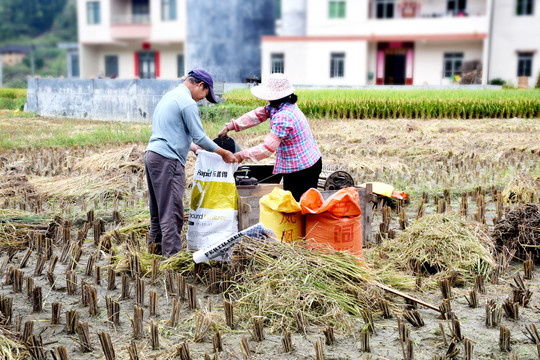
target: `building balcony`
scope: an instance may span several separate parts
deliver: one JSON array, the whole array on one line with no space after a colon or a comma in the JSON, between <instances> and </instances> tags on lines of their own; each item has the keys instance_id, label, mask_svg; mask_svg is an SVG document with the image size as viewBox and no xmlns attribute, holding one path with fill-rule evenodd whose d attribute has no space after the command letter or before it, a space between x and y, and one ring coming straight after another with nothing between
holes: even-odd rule
<instances>
[{"instance_id":1,"label":"building balcony","mask_svg":"<svg viewBox=\"0 0 540 360\"><path fill-rule=\"evenodd\" d=\"M488 0L471 0L467 1L461 0L433 0L428 2L424 2L417 0L370 0L368 16L369 19L385 20L406 19L431 18L473 17L486 16Z\"/></svg>"},{"instance_id":2,"label":"building balcony","mask_svg":"<svg viewBox=\"0 0 540 360\"><path fill-rule=\"evenodd\" d=\"M396 33L405 40L437 39L442 40L483 38L487 35L489 28L489 22L487 16L469 16L467 17L453 17L431 18L425 17L412 19L404 18L400 18L388 20L372 19L368 20L366 24L366 30L371 36L380 37L390 36L395 37Z\"/></svg>"},{"instance_id":3,"label":"building balcony","mask_svg":"<svg viewBox=\"0 0 540 360\"><path fill-rule=\"evenodd\" d=\"M111 37L114 39L121 39L125 40L134 39L146 39L150 37L151 33L151 26L149 14L126 14L122 15L116 15L111 18Z\"/></svg>"}]
</instances>

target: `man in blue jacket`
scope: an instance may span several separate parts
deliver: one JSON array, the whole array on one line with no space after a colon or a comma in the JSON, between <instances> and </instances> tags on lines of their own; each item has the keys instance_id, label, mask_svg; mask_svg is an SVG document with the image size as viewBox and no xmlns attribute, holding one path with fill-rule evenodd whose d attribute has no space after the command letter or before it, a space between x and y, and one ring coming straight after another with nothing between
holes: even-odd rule
<instances>
[{"instance_id":1,"label":"man in blue jacket","mask_svg":"<svg viewBox=\"0 0 540 360\"><path fill-rule=\"evenodd\" d=\"M163 96L155 108L152 119L152 133L145 154L145 167L150 199L149 203L151 222L149 237L149 247L153 247L155 252L166 257L172 256L182 249L181 233L184 217L183 197L185 189L185 163L192 142L204 149L221 155L224 161L228 163L236 162L236 158L231 152L220 147L207 136L201 124L197 102L204 98L213 103L217 103L213 89L213 80L210 74L203 69L193 69L187 76L183 83Z\"/></svg>"}]
</instances>

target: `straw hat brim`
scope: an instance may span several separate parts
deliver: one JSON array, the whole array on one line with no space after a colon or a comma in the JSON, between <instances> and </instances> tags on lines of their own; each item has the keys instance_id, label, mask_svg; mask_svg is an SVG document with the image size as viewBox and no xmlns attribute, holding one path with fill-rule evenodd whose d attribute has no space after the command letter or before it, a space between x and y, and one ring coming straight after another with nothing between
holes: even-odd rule
<instances>
[{"instance_id":1,"label":"straw hat brim","mask_svg":"<svg viewBox=\"0 0 540 360\"><path fill-rule=\"evenodd\" d=\"M276 90L270 89L266 84L262 84L251 88L251 93L256 97L263 100L270 101L277 100L285 97L294 93L294 88L292 85L285 89L280 90Z\"/></svg>"}]
</instances>

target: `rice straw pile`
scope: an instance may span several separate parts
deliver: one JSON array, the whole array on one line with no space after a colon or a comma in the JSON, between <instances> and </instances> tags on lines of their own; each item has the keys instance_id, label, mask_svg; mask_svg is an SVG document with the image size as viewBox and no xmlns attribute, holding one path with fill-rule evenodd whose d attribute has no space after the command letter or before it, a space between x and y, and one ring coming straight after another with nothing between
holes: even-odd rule
<instances>
[{"instance_id":1,"label":"rice straw pile","mask_svg":"<svg viewBox=\"0 0 540 360\"><path fill-rule=\"evenodd\" d=\"M7 326L2 325L0 328L0 358L7 360L13 360L26 359L30 358L28 351L25 348L23 344L17 341L18 340L15 334L8 330Z\"/></svg>"},{"instance_id":2,"label":"rice straw pile","mask_svg":"<svg viewBox=\"0 0 540 360\"><path fill-rule=\"evenodd\" d=\"M523 204L509 211L503 220L497 223L492 233L494 239L498 250L502 250L505 245L510 251L515 250L516 252L515 257L523 261L525 260L528 253L532 254L533 258L536 263L540 262L540 205L532 204Z\"/></svg>"},{"instance_id":3,"label":"rice straw pile","mask_svg":"<svg viewBox=\"0 0 540 360\"><path fill-rule=\"evenodd\" d=\"M398 270L414 272L419 264L424 272L432 273L441 272L457 272L465 276L480 273L486 275L490 273L493 262L492 252L494 247L491 239L478 223L469 221L455 213L447 213L425 216L411 225L394 239L386 239L378 249L378 253L372 252L372 256L379 256L378 260L373 262L383 266L385 271L393 271Z\"/></svg>"},{"instance_id":4,"label":"rice straw pile","mask_svg":"<svg viewBox=\"0 0 540 360\"><path fill-rule=\"evenodd\" d=\"M510 181L505 187L502 192L503 200L505 203L528 202L533 203L537 202L538 198L537 190L540 185L540 178L534 179L527 175L522 173Z\"/></svg>"},{"instance_id":5,"label":"rice straw pile","mask_svg":"<svg viewBox=\"0 0 540 360\"><path fill-rule=\"evenodd\" d=\"M141 169L144 167L142 159L143 159L143 155L144 149L136 145L130 145L130 146L105 150L93 155L84 158L78 161L75 165L75 170L87 170L94 172L116 169L128 166L134 166Z\"/></svg>"},{"instance_id":6,"label":"rice straw pile","mask_svg":"<svg viewBox=\"0 0 540 360\"><path fill-rule=\"evenodd\" d=\"M66 198L84 198L92 200L102 197L107 197L116 198L124 196L128 194L127 179L121 175L110 177L105 176L101 173L91 174L93 175L86 174L64 178L56 177L36 177L29 180L36 188L39 192L51 197Z\"/></svg>"},{"instance_id":7,"label":"rice straw pile","mask_svg":"<svg viewBox=\"0 0 540 360\"><path fill-rule=\"evenodd\" d=\"M51 220L49 217L37 215L29 212L11 209L0 209L0 249L6 250L23 250L27 245L31 235L35 231L45 233L49 225L45 224Z\"/></svg>"},{"instance_id":8,"label":"rice straw pile","mask_svg":"<svg viewBox=\"0 0 540 360\"><path fill-rule=\"evenodd\" d=\"M269 320L272 331L298 327L295 319L298 312L302 311L305 323L313 325L324 326L333 325L338 329L349 333L353 331L356 319L365 307L374 307L381 294L370 282L373 278L372 272L356 256L343 252L321 253L306 249L301 243L290 244L273 241L265 242L244 238L240 245L236 246L230 268L237 273L235 281L229 288L227 294L234 302L240 317L247 321L253 316L262 316Z\"/></svg>"},{"instance_id":9,"label":"rice straw pile","mask_svg":"<svg viewBox=\"0 0 540 360\"><path fill-rule=\"evenodd\" d=\"M150 227L150 218L144 214L132 216L131 220L132 222L115 230L119 234L128 236L133 232L139 237L146 237L149 231ZM109 235L113 234L110 231Z\"/></svg>"}]
</instances>

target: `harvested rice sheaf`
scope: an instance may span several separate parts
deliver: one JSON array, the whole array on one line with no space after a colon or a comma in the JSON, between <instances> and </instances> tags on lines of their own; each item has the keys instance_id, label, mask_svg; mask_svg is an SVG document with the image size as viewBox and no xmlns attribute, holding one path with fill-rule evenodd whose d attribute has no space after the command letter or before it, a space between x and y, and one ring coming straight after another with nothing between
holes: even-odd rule
<instances>
[{"instance_id":1,"label":"harvested rice sheaf","mask_svg":"<svg viewBox=\"0 0 540 360\"><path fill-rule=\"evenodd\" d=\"M23 250L28 244L31 235L35 232L46 234L48 229L54 223L46 224L51 220L48 216L38 215L25 211L9 209L0 209L0 249L5 250Z\"/></svg>"},{"instance_id":2,"label":"harvested rice sheaf","mask_svg":"<svg viewBox=\"0 0 540 360\"><path fill-rule=\"evenodd\" d=\"M152 254L146 251L141 251L137 252L133 251L119 251L122 255L114 257L115 265L116 263L114 270L118 273L127 273L131 271L130 266L130 256L135 255L139 256L141 276L151 277L152 262L155 257L161 260L159 264L159 273L160 275L169 270L180 273L184 273L193 270L194 266L193 258L193 254L182 251L171 257L165 259L158 255Z\"/></svg>"},{"instance_id":3,"label":"harvested rice sheaf","mask_svg":"<svg viewBox=\"0 0 540 360\"><path fill-rule=\"evenodd\" d=\"M15 334L8 330L8 328L3 325L0 328L0 358L7 360L19 360L26 359L30 358L28 352L22 343L20 343Z\"/></svg>"},{"instance_id":4,"label":"harvested rice sheaf","mask_svg":"<svg viewBox=\"0 0 540 360\"><path fill-rule=\"evenodd\" d=\"M492 252L494 248L493 242L480 223L468 221L458 214L448 212L441 214L435 214L423 217L411 225L394 239L388 239L383 242L380 247L371 254L380 258L375 262L381 264L385 271L398 270L415 272L419 265L424 273L455 272L465 276L481 273L485 275L489 274L493 261Z\"/></svg>"},{"instance_id":5,"label":"harvested rice sheaf","mask_svg":"<svg viewBox=\"0 0 540 360\"><path fill-rule=\"evenodd\" d=\"M230 266L235 275L235 280L227 292L229 298L234 301L237 314L246 321L254 316L262 316L268 319L272 330L282 330L286 328L297 328L295 318L301 310L306 324L322 326L332 325L345 332L351 332L358 317L366 306L374 308L382 293L369 282L375 279L372 271L360 260L355 256L344 252L320 253L305 248L302 242L290 244L272 241L265 242L244 238L241 243L235 248Z\"/></svg>"},{"instance_id":6,"label":"harvested rice sheaf","mask_svg":"<svg viewBox=\"0 0 540 360\"><path fill-rule=\"evenodd\" d=\"M525 204L517 207L506 214L503 220L497 223L492 233L494 239L498 250L502 250L505 245L510 251L517 250L515 255L518 259L525 260L528 253L531 252L537 264L540 260L540 206L536 204Z\"/></svg>"},{"instance_id":7,"label":"harvested rice sheaf","mask_svg":"<svg viewBox=\"0 0 540 360\"><path fill-rule=\"evenodd\" d=\"M518 203L530 202L532 203L537 201L538 195L537 191L540 185L540 178L534 178L526 174L519 174L506 185L502 192L503 200L506 203Z\"/></svg>"}]
</instances>

